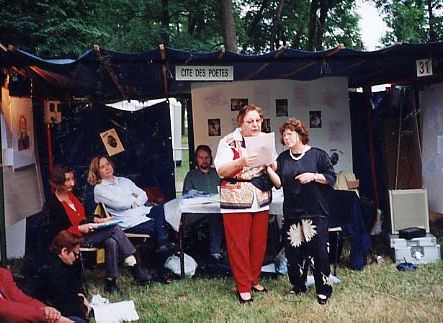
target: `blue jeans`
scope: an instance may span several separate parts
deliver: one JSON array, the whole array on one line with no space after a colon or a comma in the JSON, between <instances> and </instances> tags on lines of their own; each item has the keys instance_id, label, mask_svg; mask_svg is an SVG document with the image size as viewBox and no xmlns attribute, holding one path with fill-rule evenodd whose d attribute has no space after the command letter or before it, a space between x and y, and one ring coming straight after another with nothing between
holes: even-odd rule
<instances>
[{"instance_id":1,"label":"blue jeans","mask_svg":"<svg viewBox=\"0 0 443 323\"><path fill-rule=\"evenodd\" d=\"M169 242L168 225L165 219L164 209L163 205L157 205L152 207L149 214L146 216L153 219L139 224L133 227L123 230L128 233L148 234L155 237L158 246L161 246Z\"/></svg>"},{"instance_id":2,"label":"blue jeans","mask_svg":"<svg viewBox=\"0 0 443 323\"><path fill-rule=\"evenodd\" d=\"M211 254L220 253L222 237L223 224L222 223L221 214L217 213L213 214L208 214L208 223L210 230L210 252Z\"/></svg>"}]
</instances>

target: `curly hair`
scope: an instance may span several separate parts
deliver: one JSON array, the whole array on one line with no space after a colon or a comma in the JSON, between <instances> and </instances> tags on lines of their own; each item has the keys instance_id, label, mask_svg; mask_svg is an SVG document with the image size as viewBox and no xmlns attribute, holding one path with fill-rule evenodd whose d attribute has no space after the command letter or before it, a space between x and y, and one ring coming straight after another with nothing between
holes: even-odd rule
<instances>
[{"instance_id":1,"label":"curly hair","mask_svg":"<svg viewBox=\"0 0 443 323\"><path fill-rule=\"evenodd\" d=\"M309 131L304 122L298 119L292 118L287 119L282 125L279 130L281 137L281 143L284 145L283 135L284 131L289 129L289 130L297 132L300 136L300 138L303 144L307 144L309 141Z\"/></svg>"}]
</instances>

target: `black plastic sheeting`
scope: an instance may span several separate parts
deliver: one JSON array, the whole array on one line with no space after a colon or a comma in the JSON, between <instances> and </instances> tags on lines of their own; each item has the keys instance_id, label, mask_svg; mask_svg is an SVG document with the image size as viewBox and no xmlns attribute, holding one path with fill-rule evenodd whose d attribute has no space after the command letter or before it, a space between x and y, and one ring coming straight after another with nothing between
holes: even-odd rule
<instances>
[{"instance_id":1,"label":"black plastic sheeting","mask_svg":"<svg viewBox=\"0 0 443 323\"><path fill-rule=\"evenodd\" d=\"M52 135L54 164L68 165L74 169L76 174L76 193L84 203L88 211L92 212L95 207L93 196L93 187L87 183L88 166L91 158L99 154L107 154L99 134L111 128L116 129L125 151L111 157L116 167L115 171L116 175L128 177L141 187L152 186L159 187L168 200L175 197L174 167L170 125L169 103L164 102L136 112L122 111L97 104L63 108L63 119L61 124L54 124L51 131ZM42 122L36 122L38 134L39 151L45 195L50 194L48 167L48 157L47 136Z\"/></svg>"},{"instance_id":2,"label":"black plastic sheeting","mask_svg":"<svg viewBox=\"0 0 443 323\"><path fill-rule=\"evenodd\" d=\"M88 97L90 101L107 103L127 99L145 100L155 98L166 97L164 79L165 74L168 96L178 96L190 93L190 82L175 80L175 66L180 65L232 65L234 69L234 81L278 79L286 79L307 81L330 76L346 76L349 80L349 87L360 87L387 83L412 82L434 82L443 80L443 41L423 44L399 44L376 51L366 52L338 47L330 50L311 52L289 49L283 49L262 55L242 55L229 52L193 53L165 47L163 59L159 49L133 54L117 52L101 48L98 54L94 49L88 50L76 59L44 60L29 53L16 49L0 53L0 66L5 67L13 66L24 69L31 75L38 75L40 79L51 84L55 88L76 96ZM433 76L422 77L418 78L416 74L416 59L433 58Z\"/></svg>"}]
</instances>

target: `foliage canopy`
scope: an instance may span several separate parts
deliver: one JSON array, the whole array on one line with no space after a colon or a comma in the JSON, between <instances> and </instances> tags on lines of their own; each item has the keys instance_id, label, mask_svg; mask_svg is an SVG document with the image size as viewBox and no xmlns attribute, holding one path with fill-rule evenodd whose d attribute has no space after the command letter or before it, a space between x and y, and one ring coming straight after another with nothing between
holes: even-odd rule
<instances>
[{"instance_id":1,"label":"foliage canopy","mask_svg":"<svg viewBox=\"0 0 443 323\"><path fill-rule=\"evenodd\" d=\"M10 44L43 57L76 57L94 44L98 44L102 47L123 52L140 52L155 48L162 43L171 47L191 51L216 51L224 44L222 23L219 18L220 1L214 0L44 0L37 1L25 0L8 1L0 0L0 42L6 45ZM342 44L349 48L363 49L354 0L233 0L233 18L240 53L261 53L284 46L296 49L311 50L322 50ZM417 42L441 40L443 35L442 3L438 0L373 0L383 13L391 32L387 33L383 40L385 45L389 45L396 41ZM433 9L431 14L429 4Z\"/></svg>"}]
</instances>

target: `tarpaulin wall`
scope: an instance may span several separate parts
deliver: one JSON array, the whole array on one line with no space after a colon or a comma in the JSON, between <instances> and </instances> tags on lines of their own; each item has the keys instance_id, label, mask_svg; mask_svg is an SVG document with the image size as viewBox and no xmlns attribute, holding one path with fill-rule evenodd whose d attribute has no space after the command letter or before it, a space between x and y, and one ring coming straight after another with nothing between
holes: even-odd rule
<instances>
[{"instance_id":1,"label":"tarpaulin wall","mask_svg":"<svg viewBox=\"0 0 443 323\"><path fill-rule=\"evenodd\" d=\"M360 195L368 198L374 200L372 189L371 172L371 158L369 152L368 124L363 93L350 93L351 130L352 134L352 143L354 172L360 181ZM389 207L387 194L388 184L385 179L387 174L383 157L383 153L385 145L384 131L384 119L388 108L386 95L376 106L371 113L371 121L373 129L373 140L375 157L377 186L380 208L385 210Z\"/></svg>"}]
</instances>

